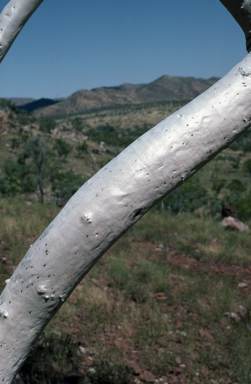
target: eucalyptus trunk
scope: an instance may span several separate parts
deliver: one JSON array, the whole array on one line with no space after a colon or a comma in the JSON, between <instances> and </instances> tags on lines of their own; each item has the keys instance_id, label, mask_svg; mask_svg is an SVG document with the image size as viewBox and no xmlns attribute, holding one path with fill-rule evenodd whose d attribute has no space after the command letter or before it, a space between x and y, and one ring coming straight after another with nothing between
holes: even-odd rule
<instances>
[{"instance_id":1,"label":"eucalyptus trunk","mask_svg":"<svg viewBox=\"0 0 251 384\"><path fill-rule=\"evenodd\" d=\"M143 216L153 205L184 182L251 126L251 56L249 54L223 78L207 91L163 121L139 138L103 168L79 189L40 237L31 247L9 280L0 298L0 374L1 382L10 384L26 358L39 334L82 279L99 259L121 235ZM245 35L249 37L250 19L250 1L221 0L244 29ZM32 3L34 8L41 2L32 0L18 0L19 4L29 8Z\"/></svg>"},{"instance_id":2,"label":"eucalyptus trunk","mask_svg":"<svg viewBox=\"0 0 251 384\"><path fill-rule=\"evenodd\" d=\"M5 7L1 13L0 18L0 63L7 53L15 39L23 27L30 17L44 0L11 0Z\"/></svg>"}]
</instances>

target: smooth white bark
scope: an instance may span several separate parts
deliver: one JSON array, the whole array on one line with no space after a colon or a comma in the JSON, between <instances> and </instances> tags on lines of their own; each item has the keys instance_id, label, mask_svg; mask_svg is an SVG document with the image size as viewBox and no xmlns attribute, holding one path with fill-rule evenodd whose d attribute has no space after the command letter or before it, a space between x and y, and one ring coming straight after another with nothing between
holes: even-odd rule
<instances>
[{"instance_id":1,"label":"smooth white bark","mask_svg":"<svg viewBox=\"0 0 251 384\"><path fill-rule=\"evenodd\" d=\"M10 384L19 368L25 360L35 340L42 330L80 281L96 262L114 242L160 199L176 188L209 161L251 125L251 53L220 81L203 94L139 138L93 177L78 191L30 249L10 279L0 298L0 382Z\"/></svg>"},{"instance_id":2,"label":"smooth white bark","mask_svg":"<svg viewBox=\"0 0 251 384\"><path fill-rule=\"evenodd\" d=\"M0 15L0 63L7 53L15 39L23 27L30 17L35 11L42 2L44 0L11 0L6 6L3 10Z\"/></svg>"}]
</instances>

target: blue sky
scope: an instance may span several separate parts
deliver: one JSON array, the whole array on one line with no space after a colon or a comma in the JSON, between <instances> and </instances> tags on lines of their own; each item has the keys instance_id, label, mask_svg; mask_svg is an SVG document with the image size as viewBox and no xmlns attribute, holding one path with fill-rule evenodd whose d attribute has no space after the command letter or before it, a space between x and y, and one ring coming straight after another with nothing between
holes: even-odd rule
<instances>
[{"instance_id":1,"label":"blue sky","mask_svg":"<svg viewBox=\"0 0 251 384\"><path fill-rule=\"evenodd\" d=\"M45 0L25 26L1 64L0 97L31 97L36 98L47 97L51 98L66 97L80 89L90 89L101 86L112 86L124 83L148 83L163 75L178 76L190 76L208 78L213 76L222 77L246 55L244 34L233 18L218 0L70 0ZM0 0L1 9L7 4L8 0Z\"/></svg>"}]
</instances>

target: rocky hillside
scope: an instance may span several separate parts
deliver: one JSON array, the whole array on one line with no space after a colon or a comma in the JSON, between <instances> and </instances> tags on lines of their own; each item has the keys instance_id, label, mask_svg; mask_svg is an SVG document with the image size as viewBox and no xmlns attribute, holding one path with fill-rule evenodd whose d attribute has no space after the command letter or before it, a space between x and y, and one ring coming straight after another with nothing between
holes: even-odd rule
<instances>
[{"instance_id":1,"label":"rocky hillside","mask_svg":"<svg viewBox=\"0 0 251 384\"><path fill-rule=\"evenodd\" d=\"M6 133L8 131L10 123L8 115L5 111L0 108L0 133Z\"/></svg>"},{"instance_id":2,"label":"rocky hillside","mask_svg":"<svg viewBox=\"0 0 251 384\"><path fill-rule=\"evenodd\" d=\"M74 93L68 98L61 101L56 104L37 110L35 113L38 117L41 114L45 115L60 116L79 113L92 109L117 105L134 104L149 103L162 101L179 100L190 100L194 98L214 84L219 79L214 77L209 79L198 79L191 77L179 77L163 76L158 79L148 84L140 84L136 85L132 84L125 84L115 87L101 87L90 90L80 90Z\"/></svg>"}]
</instances>

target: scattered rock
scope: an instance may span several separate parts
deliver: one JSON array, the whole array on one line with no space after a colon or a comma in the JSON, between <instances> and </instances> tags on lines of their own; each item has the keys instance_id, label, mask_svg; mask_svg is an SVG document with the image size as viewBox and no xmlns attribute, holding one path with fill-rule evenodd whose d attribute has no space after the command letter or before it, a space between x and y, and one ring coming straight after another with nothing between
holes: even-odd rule
<instances>
[{"instance_id":1,"label":"scattered rock","mask_svg":"<svg viewBox=\"0 0 251 384\"><path fill-rule=\"evenodd\" d=\"M237 322L239 322L241 318L240 317L237 313L233 312L225 312L224 314L229 317L233 320Z\"/></svg>"},{"instance_id":2,"label":"scattered rock","mask_svg":"<svg viewBox=\"0 0 251 384\"><path fill-rule=\"evenodd\" d=\"M236 309L235 312L242 318L246 318L248 316L248 312L245 306L244 306L240 304L239 304Z\"/></svg>"},{"instance_id":3,"label":"scattered rock","mask_svg":"<svg viewBox=\"0 0 251 384\"><path fill-rule=\"evenodd\" d=\"M102 140L99 145L99 146L101 150L101 151L106 152L105 144Z\"/></svg>"},{"instance_id":4,"label":"scattered rock","mask_svg":"<svg viewBox=\"0 0 251 384\"><path fill-rule=\"evenodd\" d=\"M55 129L52 133L54 136L61 137L65 139L67 138L72 140L80 142L80 141L87 140L88 138L88 137L79 132L79 133L67 131L60 131L57 129Z\"/></svg>"},{"instance_id":5,"label":"scattered rock","mask_svg":"<svg viewBox=\"0 0 251 384\"><path fill-rule=\"evenodd\" d=\"M175 373L178 374L179 374L183 372L184 368L183 369L180 365L179 367L175 367Z\"/></svg>"},{"instance_id":6,"label":"scattered rock","mask_svg":"<svg viewBox=\"0 0 251 384\"><path fill-rule=\"evenodd\" d=\"M187 333L185 331L181 331L177 330L176 333L176 334L180 334L182 336L187 337Z\"/></svg>"},{"instance_id":7,"label":"scattered rock","mask_svg":"<svg viewBox=\"0 0 251 384\"><path fill-rule=\"evenodd\" d=\"M159 378L158 382L160 383L167 384L168 384L167 379L166 377L163 377Z\"/></svg>"},{"instance_id":8,"label":"scattered rock","mask_svg":"<svg viewBox=\"0 0 251 384\"><path fill-rule=\"evenodd\" d=\"M87 352L86 348L82 346L79 346L79 350L80 348L81 353L86 354Z\"/></svg>"},{"instance_id":9,"label":"scattered rock","mask_svg":"<svg viewBox=\"0 0 251 384\"><path fill-rule=\"evenodd\" d=\"M238 284L238 288L241 289L243 289L247 287L249 285L244 282L242 282Z\"/></svg>"},{"instance_id":10,"label":"scattered rock","mask_svg":"<svg viewBox=\"0 0 251 384\"><path fill-rule=\"evenodd\" d=\"M90 281L91 282L95 285L98 286L100 285L100 281L94 278L91 278Z\"/></svg>"},{"instance_id":11,"label":"scattered rock","mask_svg":"<svg viewBox=\"0 0 251 384\"><path fill-rule=\"evenodd\" d=\"M240 321L240 316L234 312L231 312L230 316L231 318L232 319L237 322Z\"/></svg>"},{"instance_id":12,"label":"scattered rock","mask_svg":"<svg viewBox=\"0 0 251 384\"><path fill-rule=\"evenodd\" d=\"M150 372L145 370L139 377L142 381L147 382L155 382L156 376L154 375Z\"/></svg>"},{"instance_id":13,"label":"scattered rock","mask_svg":"<svg viewBox=\"0 0 251 384\"><path fill-rule=\"evenodd\" d=\"M238 220L231 216L227 216L229 217L225 217L220 224L220 226L224 228L228 228L241 231L249 231L249 227L242 222Z\"/></svg>"},{"instance_id":14,"label":"scattered rock","mask_svg":"<svg viewBox=\"0 0 251 384\"><path fill-rule=\"evenodd\" d=\"M127 364L128 367L132 369L132 373L135 375L140 375L142 372L142 370L136 361L129 361Z\"/></svg>"},{"instance_id":15,"label":"scattered rock","mask_svg":"<svg viewBox=\"0 0 251 384\"><path fill-rule=\"evenodd\" d=\"M155 294L153 294L153 299L154 297L157 301L161 301L169 299L168 298L164 292L159 292Z\"/></svg>"}]
</instances>

